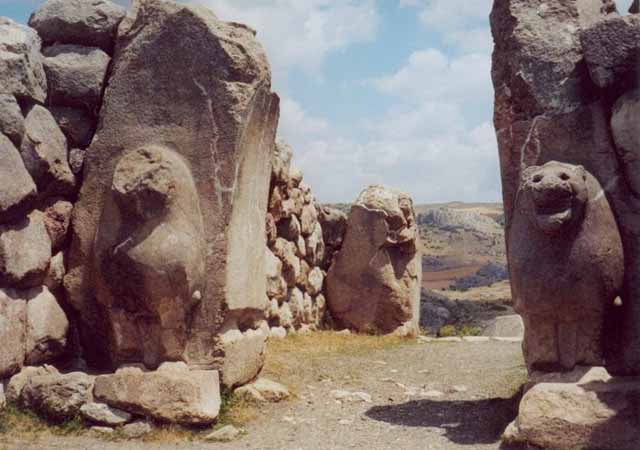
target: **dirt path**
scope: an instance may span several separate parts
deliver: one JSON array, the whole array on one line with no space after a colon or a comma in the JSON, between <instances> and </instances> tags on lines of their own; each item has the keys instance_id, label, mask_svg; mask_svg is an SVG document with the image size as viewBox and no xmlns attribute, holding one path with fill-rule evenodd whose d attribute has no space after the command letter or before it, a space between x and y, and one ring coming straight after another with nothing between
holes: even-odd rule
<instances>
[{"instance_id":1,"label":"dirt path","mask_svg":"<svg viewBox=\"0 0 640 450\"><path fill-rule=\"evenodd\" d=\"M223 444L180 440L142 443L130 441L107 442L87 437L39 436L27 442L0 434L0 440L10 438L9 442L0 445L0 449L121 450L181 449L319 450L347 449L396 450L455 450L496 450L500 448L499 435L515 416L518 388L526 378L519 344L502 342L460 343L381 344L359 343L351 347L349 339L359 342L357 337L329 338L333 341L324 348L311 336L276 344L265 375L289 384L296 397L292 401L260 407L255 418L244 425L247 434L235 442ZM336 400L334 390L362 392L371 396L371 402L363 401Z\"/></svg>"}]
</instances>

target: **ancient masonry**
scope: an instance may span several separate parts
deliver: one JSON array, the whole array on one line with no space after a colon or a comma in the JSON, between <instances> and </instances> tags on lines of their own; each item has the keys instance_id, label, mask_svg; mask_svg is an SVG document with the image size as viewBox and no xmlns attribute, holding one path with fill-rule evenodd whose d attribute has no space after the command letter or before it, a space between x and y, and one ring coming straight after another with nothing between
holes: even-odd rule
<instances>
[{"instance_id":1,"label":"ancient masonry","mask_svg":"<svg viewBox=\"0 0 640 450\"><path fill-rule=\"evenodd\" d=\"M492 73L495 90L495 125L499 146L506 219L507 250L515 306L525 322L524 354L531 376L515 422L505 431L505 440L527 443L550 449L585 448L637 450L640 437L637 412L640 390L640 300L640 165L638 58L640 54L640 20L638 2L634 2L630 15L620 15L613 0L495 0L490 18L495 42Z\"/></svg>"},{"instance_id":2,"label":"ancient masonry","mask_svg":"<svg viewBox=\"0 0 640 450\"><path fill-rule=\"evenodd\" d=\"M0 17L0 343L0 408L6 399L58 421L81 415L89 424L117 427L142 418L191 425L211 424L219 414L221 389L277 390L279 399L283 390L262 379L254 383L264 365L267 339L336 325L381 334L396 330L388 324L417 324L416 276L393 272L409 258L417 258L412 205L408 196L377 187L369 197L372 222L353 225L342 212L317 204L301 173L291 166L292 149L276 138L280 99L271 91L270 66L250 27L221 21L208 9L164 0L135 0L128 10L106 0L49 0L31 16L28 27ZM370 303L383 327L362 328L342 317L342 308L331 311L326 279L347 235L354 239L361 233L379 236L380 263L362 275L381 279L377 294L351 298L351 302ZM379 295L395 285L396 295L382 303Z\"/></svg>"}]
</instances>

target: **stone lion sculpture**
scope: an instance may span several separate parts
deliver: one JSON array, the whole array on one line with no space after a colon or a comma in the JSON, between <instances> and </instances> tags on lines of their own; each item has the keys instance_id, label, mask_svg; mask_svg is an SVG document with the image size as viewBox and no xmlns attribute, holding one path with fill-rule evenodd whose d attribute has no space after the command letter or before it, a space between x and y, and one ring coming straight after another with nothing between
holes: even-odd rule
<instances>
[{"instance_id":1,"label":"stone lion sculpture","mask_svg":"<svg viewBox=\"0 0 640 450\"><path fill-rule=\"evenodd\" d=\"M570 370L577 365L603 365L603 331L606 315L622 288L624 273L623 248L618 228L606 196L598 181L581 166L552 161L540 166L529 167L523 172L512 219L507 232L508 257L515 309L523 317L525 325L524 355L529 369L547 371Z\"/></svg>"},{"instance_id":2,"label":"stone lion sculpture","mask_svg":"<svg viewBox=\"0 0 640 450\"><path fill-rule=\"evenodd\" d=\"M105 206L96 238L96 265L100 268L96 301L106 310L110 339L110 356L113 363L142 362L153 368L166 360L181 360L185 349L192 311L202 297L205 284L205 249L203 221L195 185L190 170L176 151L160 146L146 146L126 153L118 160L113 176L110 195Z\"/></svg>"}]
</instances>

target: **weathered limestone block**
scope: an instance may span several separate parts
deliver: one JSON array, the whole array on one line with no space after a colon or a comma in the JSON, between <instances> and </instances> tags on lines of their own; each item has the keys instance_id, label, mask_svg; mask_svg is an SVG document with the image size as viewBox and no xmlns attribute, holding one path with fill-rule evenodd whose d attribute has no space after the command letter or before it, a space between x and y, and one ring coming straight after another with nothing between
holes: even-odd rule
<instances>
[{"instance_id":1,"label":"weathered limestone block","mask_svg":"<svg viewBox=\"0 0 640 450\"><path fill-rule=\"evenodd\" d=\"M50 419L57 420L65 420L74 418L79 415L81 406L93 400L94 377L81 372L73 372L68 374L51 373L44 375L36 375L29 378L21 391L20 402L26 407Z\"/></svg>"},{"instance_id":2,"label":"weathered limestone block","mask_svg":"<svg viewBox=\"0 0 640 450\"><path fill-rule=\"evenodd\" d=\"M306 291L306 286L308 282L308 278L311 271L310 265L304 260L300 260L300 272L299 276L296 281L296 286Z\"/></svg>"},{"instance_id":3,"label":"weathered limestone block","mask_svg":"<svg viewBox=\"0 0 640 450\"><path fill-rule=\"evenodd\" d=\"M29 288L41 285L47 273L52 255L50 239L45 226L42 212L35 210L24 220L11 224L0 225L0 286L8 287Z\"/></svg>"},{"instance_id":4,"label":"weathered limestone block","mask_svg":"<svg viewBox=\"0 0 640 450\"><path fill-rule=\"evenodd\" d=\"M306 204L302 209L302 213L300 217L301 231L303 236L307 237L312 234L318 221L318 213L314 204Z\"/></svg>"},{"instance_id":5,"label":"weathered limestone block","mask_svg":"<svg viewBox=\"0 0 640 450\"><path fill-rule=\"evenodd\" d=\"M326 279L327 299L332 315L339 325L364 332L386 334L391 333L409 322L416 333L418 328L421 281L421 258L418 248L418 234L412 202L408 195L382 186L371 186L362 192L352 208L343 247L336 257Z\"/></svg>"},{"instance_id":6,"label":"weathered limestone block","mask_svg":"<svg viewBox=\"0 0 640 450\"><path fill-rule=\"evenodd\" d=\"M312 232L306 239L305 243L306 249L306 258L309 263L313 265L321 266L325 258L326 249L323 237L322 229L320 223L317 221Z\"/></svg>"},{"instance_id":7,"label":"weathered limestone block","mask_svg":"<svg viewBox=\"0 0 640 450\"><path fill-rule=\"evenodd\" d=\"M30 379L35 376L51 374L59 374L58 370L53 366L46 365L42 366L28 366L24 367L17 373L11 377L7 385L6 394L8 401L17 405L20 402L22 391Z\"/></svg>"},{"instance_id":8,"label":"weathered limestone block","mask_svg":"<svg viewBox=\"0 0 640 450\"><path fill-rule=\"evenodd\" d=\"M289 291L289 297L287 301L290 308L291 313L292 317L292 322L295 327L298 327L304 323L304 294L299 288L295 287Z\"/></svg>"},{"instance_id":9,"label":"weathered limestone block","mask_svg":"<svg viewBox=\"0 0 640 450\"><path fill-rule=\"evenodd\" d=\"M20 370L24 364L26 348L26 327L27 325L26 300L21 297L18 292L10 289L0 290L0 341L2 344L0 347L0 379L3 379Z\"/></svg>"},{"instance_id":10,"label":"weathered limestone block","mask_svg":"<svg viewBox=\"0 0 640 450\"><path fill-rule=\"evenodd\" d=\"M32 289L26 293L27 300L26 356L25 363L29 365L36 365L44 363L60 355L66 350L69 322L65 313L47 287Z\"/></svg>"},{"instance_id":11,"label":"weathered limestone block","mask_svg":"<svg viewBox=\"0 0 640 450\"><path fill-rule=\"evenodd\" d=\"M28 113L25 120L25 131L20 150L26 167L36 183L40 193L46 197L56 194L65 195L73 192L75 185L75 178L68 164L68 152L66 139L49 111L40 105L35 105Z\"/></svg>"},{"instance_id":12,"label":"weathered limestone block","mask_svg":"<svg viewBox=\"0 0 640 450\"><path fill-rule=\"evenodd\" d=\"M169 364L160 366L157 371L145 372L136 368L119 369L115 374L98 376L95 381L94 395L97 400L115 408L161 421L189 425L205 425L213 423L217 417L220 409L220 379L217 371L191 370L185 365Z\"/></svg>"},{"instance_id":13,"label":"weathered limestone block","mask_svg":"<svg viewBox=\"0 0 640 450\"><path fill-rule=\"evenodd\" d=\"M301 235L301 225L299 219L294 214L288 218L284 218L277 223L278 236L283 238L289 241L296 242Z\"/></svg>"},{"instance_id":14,"label":"weathered limestone block","mask_svg":"<svg viewBox=\"0 0 640 450\"><path fill-rule=\"evenodd\" d=\"M31 176L25 167L24 163L18 151L7 137L0 133L0 179L5 180L11 180L11 183L4 182L0 188L0 223L18 220L23 217L31 206L37 195L37 188Z\"/></svg>"},{"instance_id":15,"label":"weathered limestone block","mask_svg":"<svg viewBox=\"0 0 640 450\"><path fill-rule=\"evenodd\" d=\"M13 95L3 94L0 93L0 132L7 136L16 146L20 146L24 132L24 119L19 105L16 99Z\"/></svg>"},{"instance_id":16,"label":"weathered limestone block","mask_svg":"<svg viewBox=\"0 0 640 450\"><path fill-rule=\"evenodd\" d=\"M596 179L582 167L556 162L549 162L542 166L532 166L524 171L508 236L508 255L515 310L524 317L525 329L524 353L528 367L533 370L571 370L576 365L602 365L604 354L603 341L604 337L605 315L622 289L624 274L623 248L616 222L606 197Z\"/></svg>"},{"instance_id":17,"label":"weathered limestone block","mask_svg":"<svg viewBox=\"0 0 640 450\"><path fill-rule=\"evenodd\" d=\"M579 367L573 372L537 382L526 392L520 404L518 417L505 432L503 439L509 442L520 442L532 444L550 450L560 450L584 448L595 448L605 450L636 450L640 436L636 406L640 398L640 380L632 377L611 378L603 368L593 368Z\"/></svg>"},{"instance_id":18,"label":"weathered limestone block","mask_svg":"<svg viewBox=\"0 0 640 450\"><path fill-rule=\"evenodd\" d=\"M250 328L242 332L238 329L231 329L222 334L222 339L225 355L224 363L221 369L221 382L224 387L231 388L243 385L255 379L261 371L265 361L266 355L266 344L269 333L269 328L265 321L254 329Z\"/></svg>"},{"instance_id":19,"label":"weathered limestone block","mask_svg":"<svg viewBox=\"0 0 640 450\"><path fill-rule=\"evenodd\" d=\"M300 264L300 260L296 255L296 245L282 238L278 238L273 248L273 253L283 262L283 268L282 270L283 276L289 287L294 287L300 275L301 268Z\"/></svg>"},{"instance_id":20,"label":"weathered limestone block","mask_svg":"<svg viewBox=\"0 0 640 450\"><path fill-rule=\"evenodd\" d=\"M288 330L294 328L294 323L293 314L290 306L288 302L284 302L280 307L278 317L280 326Z\"/></svg>"},{"instance_id":21,"label":"weathered limestone block","mask_svg":"<svg viewBox=\"0 0 640 450\"><path fill-rule=\"evenodd\" d=\"M309 273L308 278L307 276L306 290L311 296L315 296L321 293L323 285L324 279L324 275L322 271L319 267L314 267Z\"/></svg>"},{"instance_id":22,"label":"weathered limestone block","mask_svg":"<svg viewBox=\"0 0 640 450\"><path fill-rule=\"evenodd\" d=\"M277 226L273 215L269 212L266 217L266 226L267 244L270 246L274 245L276 240L278 236Z\"/></svg>"},{"instance_id":23,"label":"weathered limestone block","mask_svg":"<svg viewBox=\"0 0 640 450\"><path fill-rule=\"evenodd\" d=\"M107 0L49 0L30 16L29 25L37 30L39 34L45 42L50 43L58 42L68 44L95 46L99 47L108 52L112 50L118 25L125 15L125 8Z\"/></svg>"},{"instance_id":24,"label":"weathered limestone block","mask_svg":"<svg viewBox=\"0 0 640 450\"><path fill-rule=\"evenodd\" d=\"M104 95L99 126L85 162L83 186L73 214L74 234L65 284L71 303L80 311L82 340L87 343L87 354L93 363L144 362L153 366L165 359L179 359L202 368L219 368L225 356L219 330L228 329L228 323L242 323L244 316L263 316L266 296L265 253L266 239L265 220L275 132L278 118L278 99L270 90L270 71L264 52L249 27L220 21L205 8L157 0L136 1L120 24L108 87ZM163 178L181 180L186 172L192 189L164 192L151 181L148 201L146 183L140 177L137 189L129 190L128 182L113 190L117 168L128 154L158 148L150 153L153 160L161 152L173 161L183 160L184 170L172 169ZM160 279L163 265L184 266L185 262L199 259L204 256L203 286L186 281L198 278L175 269L176 280ZM186 249L182 243L159 239L171 229L180 232L180 239L195 239ZM179 208L163 204L174 197L192 200L179 203L181 208L200 208L199 213L187 212L182 219ZM203 234L190 236L187 230L197 229L199 222L203 225ZM178 263L173 263L166 255L178 255ZM149 203L153 217L144 217ZM171 299L158 302L166 291ZM136 283L147 283L145 289L136 288ZM174 290L186 293L177 298ZM131 263L137 270L131 277ZM202 236L205 243L195 242Z\"/></svg>"},{"instance_id":25,"label":"weathered limestone block","mask_svg":"<svg viewBox=\"0 0 640 450\"><path fill-rule=\"evenodd\" d=\"M20 99L34 100L40 102L44 102L47 95L46 79L42 64L42 57L40 53L41 41L36 32L28 27L18 24L10 19L0 16L0 93L14 96Z\"/></svg>"},{"instance_id":26,"label":"weathered limestone block","mask_svg":"<svg viewBox=\"0 0 640 450\"><path fill-rule=\"evenodd\" d=\"M80 107L92 111L99 107L106 75L110 60L109 56L99 48L74 45L59 44L43 49L44 60L43 64L47 78L48 92L48 100L49 104Z\"/></svg>"},{"instance_id":27,"label":"weathered limestone block","mask_svg":"<svg viewBox=\"0 0 640 450\"><path fill-rule=\"evenodd\" d=\"M307 251L306 242L303 236L301 234L294 242L296 249L296 256L301 259L301 262L307 255Z\"/></svg>"},{"instance_id":28,"label":"weathered limestone block","mask_svg":"<svg viewBox=\"0 0 640 450\"><path fill-rule=\"evenodd\" d=\"M293 152L290 146L285 141L278 137L274 150L274 153L272 161L272 178L275 183L285 185L289 184L289 173Z\"/></svg>"},{"instance_id":29,"label":"weathered limestone block","mask_svg":"<svg viewBox=\"0 0 640 450\"><path fill-rule=\"evenodd\" d=\"M272 251L267 248L265 258L267 281L267 294L270 299L274 299L281 300L285 298L287 294L287 284L282 275L282 261L274 255Z\"/></svg>"}]
</instances>

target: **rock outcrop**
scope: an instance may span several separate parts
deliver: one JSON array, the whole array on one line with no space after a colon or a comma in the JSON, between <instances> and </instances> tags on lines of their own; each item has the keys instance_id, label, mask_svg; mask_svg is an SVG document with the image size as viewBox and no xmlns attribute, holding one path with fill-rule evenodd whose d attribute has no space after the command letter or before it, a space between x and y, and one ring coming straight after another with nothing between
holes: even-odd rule
<instances>
[{"instance_id":1,"label":"rock outcrop","mask_svg":"<svg viewBox=\"0 0 640 450\"><path fill-rule=\"evenodd\" d=\"M362 192L352 207L342 248L336 255L327 277L327 301L332 317L339 325L363 332L379 334L398 332L405 334L418 334L421 280L421 256L419 250L419 237L411 198L406 194L381 186L371 186Z\"/></svg>"}]
</instances>

